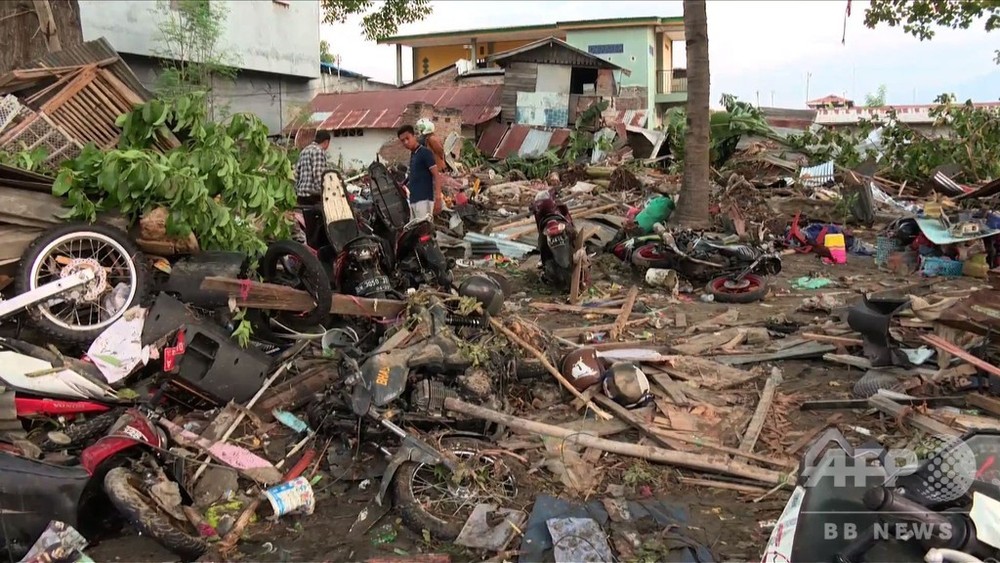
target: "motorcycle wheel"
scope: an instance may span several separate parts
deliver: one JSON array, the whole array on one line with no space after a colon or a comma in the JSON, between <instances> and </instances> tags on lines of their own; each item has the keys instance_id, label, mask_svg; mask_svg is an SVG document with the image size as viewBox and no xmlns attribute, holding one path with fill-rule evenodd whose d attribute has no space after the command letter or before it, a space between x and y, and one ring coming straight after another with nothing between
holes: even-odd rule
<instances>
[{"instance_id":1,"label":"motorcycle wheel","mask_svg":"<svg viewBox=\"0 0 1000 563\"><path fill-rule=\"evenodd\" d=\"M632 252L631 261L633 265L644 268L670 268L669 261L669 257L673 254L672 251L661 252L659 243L650 243L639 247Z\"/></svg>"},{"instance_id":2,"label":"motorcycle wheel","mask_svg":"<svg viewBox=\"0 0 1000 563\"><path fill-rule=\"evenodd\" d=\"M122 466L110 470L105 477L104 482L105 492L119 512L142 534L148 536L166 548L188 561L192 561L200 557L207 549L207 542L196 535L189 534L173 523L173 519L157 507L154 501L150 500L132 484L139 479L132 471Z\"/></svg>"},{"instance_id":3,"label":"motorcycle wheel","mask_svg":"<svg viewBox=\"0 0 1000 563\"><path fill-rule=\"evenodd\" d=\"M485 503L514 508L524 508L518 505L526 473L516 460L507 461L486 441L473 438L443 438L440 447L454 455L473 475L456 484L452 481L450 472L442 468L415 462L406 462L399 467L393 485L396 505L399 509L404 524L416 533L426 529L434 538L444 541L452 541L457 538L476 504Z\"/></svg>"},{"instance_id":4,"label":"motorcycle wheel","mask_svg":"<svg viewBox=\"0 0 1000 563\"><path fill-rule=\"evenodd\" d=\"M68 426L61 432L69 438L70 443L65 445L59 444L50 439L46 438L40 444L41 449L45 451L58 451L83 446L93 438L103 435L121 416L125 412L125 408L117 408L92 417L86 421L72 424Z\"/></svg>"},{"instance_id":5,"label":"motorcycle wheel","mask_svg":"<svg viewBox=\"0 0 1000 563\"><path fill-rule=\"evenodd\" d=\"M15 282L16 294L23 294L64 276L88 268L98 271L98 277L88 284L49 301L27 308L29 323L40 332L54 340L69 345L85 345L90 343L129 309L144 302L150 293L151 278L144 256L134 242L128 238L125 232L106 224L71 223L47 231L32 242L21 257ZM106 307L104 302L120 283L128 287L124 303L118 307Z\"/></svg>"},{"instance_id":6,"label":"motorcycle wheel","mask_svg":"<svg viewBox=\"0 0 1000 563\"><path fill-rule=\"evenodd\" d=\"M741 304L750 303L762 300L767 294L769 289L766 279L754 274L746 274L740 282L733 282L729 276L720 276L708 282L705 290L714 297L715 302Z\"/></svg>"},{"instance_id":7,"label":"motorcycle wheel","mask_svg":"<svg viewBox=\"0 0 1000 563\"><path fill-rule=\"evenodd\" d=\"M329 311L333 293L329 277L320 261L305 245L292 241L279 241L271 244L260 262L259 271L265 282L289 286L307 291L315 300L317 305L313 310L300 315L290 312L277 313L277 320L283 325L293 327L311 327L327 323L330 316ZM288 257L297 262L300 271L294 272L286 271L282 259Z\"/></svg>"}]
</instances>

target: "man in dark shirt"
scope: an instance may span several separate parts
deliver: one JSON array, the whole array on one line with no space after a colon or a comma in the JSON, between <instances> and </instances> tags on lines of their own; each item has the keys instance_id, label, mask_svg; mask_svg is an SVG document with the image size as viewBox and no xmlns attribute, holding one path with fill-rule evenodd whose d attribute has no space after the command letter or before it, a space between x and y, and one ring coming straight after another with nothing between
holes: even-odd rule
<instances>
[{"instance_id":1,"label":"man in dark shirt","mask_svg":"<svg viewBox=\"0 0 1000 563\"><path fill-rule=\"evenodd\" d=\"M405 148L411 152L408 186L411 217L415 219L433 215L435 198L441 193L441 172L438 168L434 155L431 150L420 144L416 136L413 126L404 124L397 132L397 136Z\"/></svg>"}]
</instances>

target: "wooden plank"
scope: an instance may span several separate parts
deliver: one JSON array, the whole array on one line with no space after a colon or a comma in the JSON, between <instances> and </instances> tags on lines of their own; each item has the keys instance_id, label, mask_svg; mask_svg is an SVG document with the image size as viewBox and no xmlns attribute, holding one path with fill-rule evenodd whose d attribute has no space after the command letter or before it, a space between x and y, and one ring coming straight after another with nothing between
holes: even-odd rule
<instances>
[{"instance_id":1,"label":"wooden plank","mask_svg":"<svg viewBox=\"0 0 1000 563\"><path fill-rule=\"evenodd\" d=\"M237 306L278 310L297 311L311 310L315 305L313 298L307 292L279 285L230 278L210 276L204 279L201 289L224 292L236 301ZM406 309L407 303L402 301L385 299L371 299L339 294L335 294L332 299L330 312L335 315L394 318Z\"/></svg>"},{"instance_id":2,"label":"wooden plank","mask_svg":"<svg viewBox=\"0 0 1000 563\"><path fill-rule=\"evenodd\" d=\"M46 228L64 222L58 216L68 211L63 205L63 200L49 194L32 191L9 188L0 186L0 222L17 225Z\"/></svg>"},{"instance_id":3,"label":"wooden plank","mask_svg":"<svg viewBox=\"0 0 1000 563\"><path fill-rule=\"evenodd\" d=\"M947 352L976 367L993 375L1000 377L1000 368L982 360L974 356L963 349L944 339L936 335L922 335L921 339L943 351Z\"/></svg>"},{"instance_id":4,"label":"wooden plank","mask_svg":"<svg viewBox=\"0 0 1000 563\"><path fill-rule=\"evenodd\" d=\"M802 359L816 357L837 350L834 346L817 342L812 342L779 351L759 354L749 354L716 356L712 358L715 361L729 365L737 365L794 359Z\"/></svg>"},{"instance_id":5,"label":"wooden plank","mask_svg":"<svg viewBox=\"0 0 1000 563\"><path fill-rule=\"evenodd\" d=\"M808 340L846 346L862 346L863 342L861 339L829 335L825 334L805 333L801 336Z\"/></svg>"},{"instance_id":6,"label":"wooden plank","mask_svg":"<svg viewBox=\"0 0 1000 563\"><path fill-rule=\"evenodd\" d=\"M914 427L925 432L942 436L955 437L961 436L961 432L930 417L913 412L912 407L901 405L883 395L875 395L868 399L872 407L899 420L904 420Z\"/></svg>"},{"instance_id":7,"label":"wooden plank","mask_svg":"<svg viewBox=\"0 0 1000 563\"><path fill-rule=\"evenodd\" d=\"M633 309L636 300L638 296L639 290L637 286L633 286L629 292L611 331L610 336L611 340L617 340L621 335L625 328Z\"/></svg>"},{"instance_id":8,"label":"wooden plank","mask_svg":"<svg viewBox=\"0 0 1000 563\"><path fill-rule=\"evenodd\" d=\"M754 414L740 443L739 450L744 453L752 453L765 423L776 393L777 386L781 383L782 379L780 372L776 372L771 375L767 379L756 408Z\"/></svg>"},{"instance_id":9,"label":"wooden plank","mask_svg":"<svg viewBox=\"0 0 1000 563\"><path fill-rule=\"evenodd\" d=\"M605 395L601 394L596 394L593 398L593 400L613 413L616 418L625 422L644 436L659 444L672 449L676 449L672 443L667 439L657 434L651 430L652 425L647 421L641 420L630 411L626 409Z\"/></svg>"},{"instance_id":10,"label":"wooden plank","mask_svg":"<svg viewBox=\"0 0 1000 563\"><path fill-rule=\"evenodd\" d=\"M818 435L829 427L838 423L845 417L842 413L838 413L829 417L824 423L817 426L808 431L788 448L785 452L790 456L796 456L797 452L802 449L815 440Z\"/></svg>"},{"instance_id":11,"label":"wooden plank","mask_svg":"<svg viewBox=\"0 0 1000 563\"><path fill-rule=\"evenodd\" d=\"M970 393L966 398L969 404L977 408L990 413L996 416L1000 416L1000 400L977 393Z\"/></svg>"}]
</instances>

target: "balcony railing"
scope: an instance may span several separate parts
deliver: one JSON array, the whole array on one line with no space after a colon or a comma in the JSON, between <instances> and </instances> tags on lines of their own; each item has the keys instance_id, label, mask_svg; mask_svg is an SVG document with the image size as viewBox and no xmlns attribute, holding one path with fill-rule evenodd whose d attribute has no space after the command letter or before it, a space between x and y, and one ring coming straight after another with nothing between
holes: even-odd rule
<instances>
[{"instance_id":1,"label":"balcony railing","mask_svg":"<svg viewBox=\"0 0 1000 563\"><path fill-rule=\"evenodd\" d=\"M687 92L687 78L685 69L675 69L673 70L657 70L657 94L665 94Z\"/></svg>"}]
</instances>

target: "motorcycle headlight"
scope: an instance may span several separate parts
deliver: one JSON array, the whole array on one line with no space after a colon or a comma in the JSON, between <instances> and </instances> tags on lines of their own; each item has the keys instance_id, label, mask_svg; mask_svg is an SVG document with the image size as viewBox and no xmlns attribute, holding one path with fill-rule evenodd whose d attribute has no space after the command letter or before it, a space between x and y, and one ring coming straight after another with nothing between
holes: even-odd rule
<instances>
[{"instance_id":1,"label":"motorcycle headlight","mask_svg":"<svg viewBox=\"0 0 1000 563\"><path fill-rule=\"evenodd\" d=\"M368 248L361 248L353 251L354 256L358 259L363 260L367 260L373 258L373 253L372 249Z\"/></svg>"}]
</instances>

